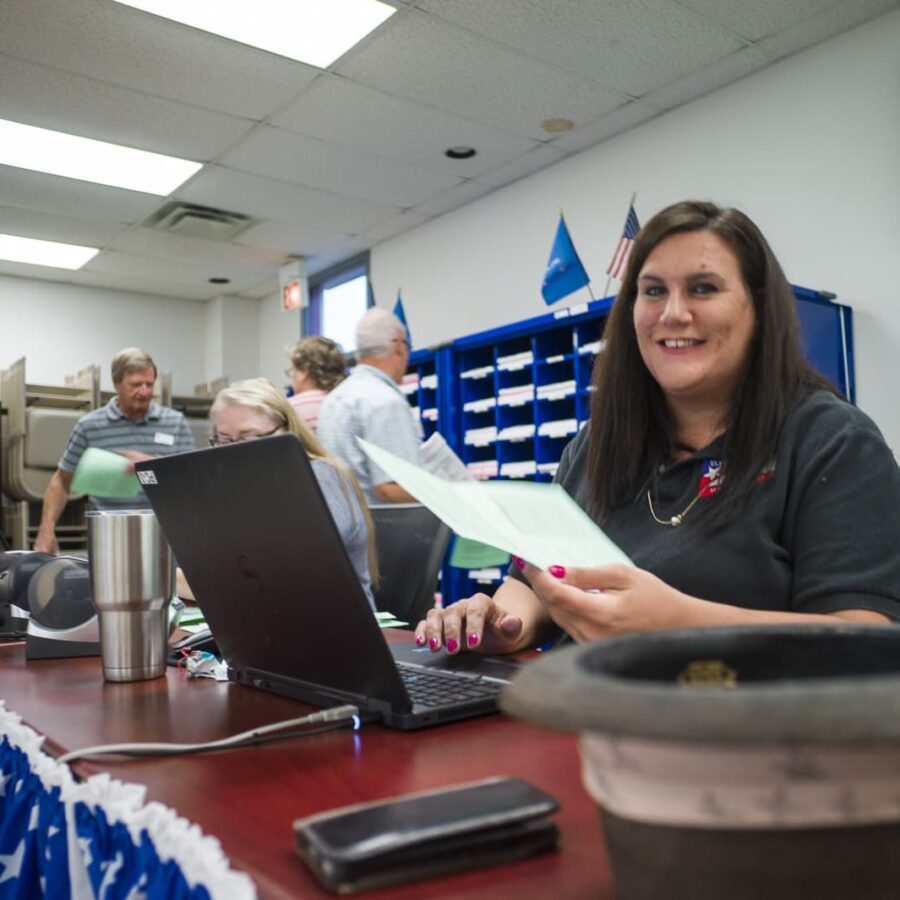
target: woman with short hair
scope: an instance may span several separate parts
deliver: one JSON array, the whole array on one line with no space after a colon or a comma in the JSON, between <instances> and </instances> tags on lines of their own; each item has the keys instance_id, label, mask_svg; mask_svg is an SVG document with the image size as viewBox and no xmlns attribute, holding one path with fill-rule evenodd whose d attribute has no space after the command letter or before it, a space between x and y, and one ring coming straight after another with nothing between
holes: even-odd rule
<instances>
[{"instance_id":1,"label":"woman with short hair","mask_svg":"<svg viewBox=\"0 0 900 900\"><path fill-rule=\"evenodd\" d=\"M346 365L344 355L339 345L326 337L313 336L298 341L289 349L290 366L284 373L290 377L293 394L288 398L291 405L314 433L317 428L320 407L327 393L343 380L346 374Z\"/></svg>"}]
</instances>

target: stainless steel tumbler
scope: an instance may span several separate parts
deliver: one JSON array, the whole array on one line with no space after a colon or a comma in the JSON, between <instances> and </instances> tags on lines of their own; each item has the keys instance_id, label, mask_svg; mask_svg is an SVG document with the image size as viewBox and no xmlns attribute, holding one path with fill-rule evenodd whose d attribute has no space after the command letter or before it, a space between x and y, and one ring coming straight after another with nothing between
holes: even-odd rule
<instances>
[{"instance_id":1,"label":"stainless steel tumbler","mask_svg":"<svg viewBox=\"0 0 900 900\"><path fill-rule=\"evenodd\" d=\"M142 680L160 677L165 673L168 635L167 613L174 587L174 564L172 555L155 515L149 510L124 510L120 511L91 511L87 513L89 558L92 598L98 611L103 675L106 680L119 682Z\"/></svg>"}]
</instances>

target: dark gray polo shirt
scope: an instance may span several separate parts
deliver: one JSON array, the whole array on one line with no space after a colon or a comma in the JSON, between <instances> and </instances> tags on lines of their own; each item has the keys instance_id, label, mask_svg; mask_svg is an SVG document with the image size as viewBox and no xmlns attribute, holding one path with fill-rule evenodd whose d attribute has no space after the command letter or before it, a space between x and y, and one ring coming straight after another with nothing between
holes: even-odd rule
<instances>
[{"instance_id":1,"label":"dark gray polo shirt","mask_svg":"<svg viewBox=\"0 0 900 900\"><path fill-rule=\"evenodd\" d=\"M106 405L87 414L76 423L58 467L66 472L74 472L83 453L89 446L109 450L133 450L155 456L165 456L194 449L193 436L183 414L152 401L144 418L135 422L126 417L119 408L115 396ZM94 507L101 509L133 508L150 506L142 490L134 499L91 498Z\"/></svg>"},{"instance_id":2,"label":"dark gray polo shirt","mask_svg":"<svg viewBox=\"0 0 900 900\"><path fill-rule=\"evenodd\" d=\"M823 613L852 608L872 610L900 620L900 474L893 455L875 424L862 412L825 391L817 391L790 412L780 436L773 471L757 483L758 495L738 519L709 533L697 527L702 506L717 502L717 495L702 497L677 528L659 524L651 516L645 495L615 511L602 527L636 564L677 589L695 597L751 609ZM718 441L688 458L660 469L652 488L656 516L666 520L683 510L697 494L705 460L718 457ZM586 427L565 449L556 478L583 508L587 508L586 476L588 435Z\"/></svg>"}]
</instances>

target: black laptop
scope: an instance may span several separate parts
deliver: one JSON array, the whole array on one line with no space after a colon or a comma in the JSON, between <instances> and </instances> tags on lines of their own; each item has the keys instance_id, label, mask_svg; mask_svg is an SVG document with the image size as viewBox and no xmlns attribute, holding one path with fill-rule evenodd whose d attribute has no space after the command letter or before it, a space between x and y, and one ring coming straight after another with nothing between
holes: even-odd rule
<instances>
[{"instance_id":1,"label":"black laptop","mask_svg":"<svg viewBox=\"0 0 900 900\"><path fill-rule=\"evenodd\" d=\"M138 477L215 638L233 681L282 694L323 708L352 702L364 715L400 729L412 729L496 711L496 695L516 670L517 661L471 654L433 654L410 645L387 644L354 571L301 442L290 434L143 461L135 466Z\"/></svg>"}]
</instances>

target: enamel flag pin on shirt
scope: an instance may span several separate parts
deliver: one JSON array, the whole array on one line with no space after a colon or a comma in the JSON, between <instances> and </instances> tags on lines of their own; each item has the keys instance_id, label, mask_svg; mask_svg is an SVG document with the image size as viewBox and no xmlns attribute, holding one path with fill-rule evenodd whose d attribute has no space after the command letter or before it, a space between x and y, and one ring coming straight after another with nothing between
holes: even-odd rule
<instances>
[{"instance_id":1,"label":"enamel flag pin on shirt","mask_svg":"<svg viewBox=\"0 0 900 900\"><path fill-rule=\"evenodd\" d=\"M560 218L541 289L544 300L549 305L556 302L579 288L589 284L590 280L576 251L562 213Z\"/></svg>"}]
</instances>

